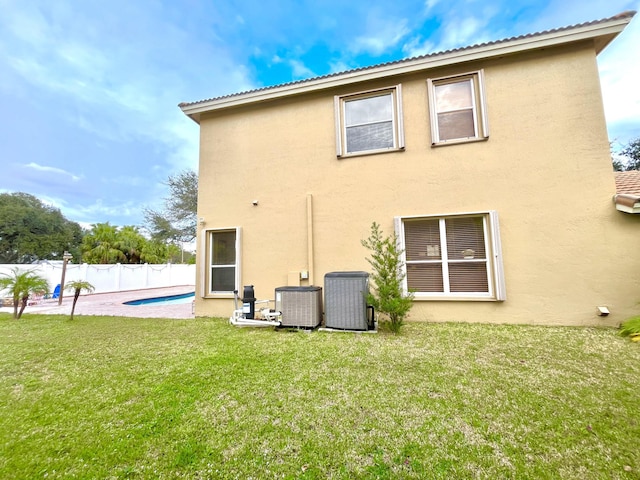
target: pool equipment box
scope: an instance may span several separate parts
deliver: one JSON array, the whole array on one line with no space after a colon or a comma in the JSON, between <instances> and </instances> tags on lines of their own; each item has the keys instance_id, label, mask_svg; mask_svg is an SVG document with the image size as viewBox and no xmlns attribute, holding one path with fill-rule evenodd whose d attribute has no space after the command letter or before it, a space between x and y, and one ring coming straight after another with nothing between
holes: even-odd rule
<instances>
[{"instance_id":1,"label":"pool equipment box","mask_svg":"<svg viewBox=\"0 0 640 480\"><path fill-rule=\"evenodd\" d=\"M323 310L322 295L322 287L310 286L301 286L299 287L289 286L279 287L275 289L275 310L282 312L281 321L281 326L288 327L292 327L315 328L321 323Z\"/></svg>"},{"instance_id":2,"label":"pool equipment box","mask_svg":"<svg viewBox=\"0 0 640 480\"><path fill-rule=\"evenodd\" d=\"M368 308L373 309L367 306L367 299L369 291L369 273L361 271L328 272L324 278L325 302L325 328L348 330L370 330L374 329L373 312L369 320L367 313Z\"/></svg>"}]
</instances>

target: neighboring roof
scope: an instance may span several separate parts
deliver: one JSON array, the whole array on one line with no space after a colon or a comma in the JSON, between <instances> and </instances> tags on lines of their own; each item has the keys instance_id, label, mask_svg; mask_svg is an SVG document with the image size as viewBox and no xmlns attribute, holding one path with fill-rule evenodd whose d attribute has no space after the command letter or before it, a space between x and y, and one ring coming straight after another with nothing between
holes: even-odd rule
<instances>
[{"instance_id":1,"label":"neighboring roof","mask_svg":"<svg viewBox=\"0 0 640 480\"><path fill-rule=\"evenodd\" d=\"M257 102L331 88L336 86L347 85L389 76L414 72L443 66L506 55L586 40L593 40L596 53L600 53L626 26L635 15L636 11L626 11L615 16L600 20L479 44L351 70L238 93L179 105L183 112L199 124L201 113Z\"/></svg>"},{"instance_id":2,"label":"neighboring roof","mask_svg":"<svg viewBox=\"0 0 640 480\"><path fill-rule=\"evenodd\" d=\"M615 172L616 194L613 199L617 210L627 213L640 213L640 171L634 170L633 171L619 172Z\"/></svg>"},{"instance_id":3,"label":"neighboring roof","mask_svg":"<svg viewBox=\"0 0 640 480\"><path fill-rule=\"evenodd\" d=\"M616 193L621 194L632 194L640 196L640 171L636 170L632 170L630 171L618 172L614 172L615 177L616 189Z\"/></svg>"}]
</instances>

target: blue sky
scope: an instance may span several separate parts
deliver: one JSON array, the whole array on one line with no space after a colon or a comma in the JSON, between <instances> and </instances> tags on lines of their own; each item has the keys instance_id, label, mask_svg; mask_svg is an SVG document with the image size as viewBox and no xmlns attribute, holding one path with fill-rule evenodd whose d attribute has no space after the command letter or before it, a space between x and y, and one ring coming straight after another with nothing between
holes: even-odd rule
<instances>
[{"instance_id":1,"label":"blue sky","mask_svg":"<svg viewBox=\"0 0 640 480\"><path fill-rule=\"evenodd\" d=\"M84 225L108 221L115 225L142 225L142 207L159 208L168 192L162 183L169 175L187 168L198 169L198 126L180 112L178 104L453 48L609 17L626 10L640 10L640 1L596 0L522 0L448 0L344 1L242 0L238 1L172 0L0 0L0 135L1 155L0 192L27 192L60 209L65 216ZM620 145L640 136L640 47L640 13L627 28L598 58L610 139Z\"/></svg>"}]
</instances>

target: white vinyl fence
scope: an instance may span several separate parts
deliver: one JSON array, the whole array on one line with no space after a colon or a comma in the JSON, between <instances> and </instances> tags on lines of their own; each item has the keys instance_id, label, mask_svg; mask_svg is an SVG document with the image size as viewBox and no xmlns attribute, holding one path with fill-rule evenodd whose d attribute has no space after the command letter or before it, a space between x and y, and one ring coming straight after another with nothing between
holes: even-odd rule
<instances>
[{"instance_id":1,"label":"white vinyl fence","mask_svg":"<svg viewBox=\"0 0 640 480\"><path fill-rule=\"evenodd\" d=\"M100 293L163 287L189 285L195 285L196 265L172 264L144 264L140 265L120 264L101 265L68 263L66 268L65 283L75 280L82 280L87 281L95 287L95 293ZM22 271L29 270L47 279L51 293L61 281L63 262L48 262L46 263L26 265L0 265L0 274L10 274L12 269L17 267Z\"/></svg>"}]
</instances>

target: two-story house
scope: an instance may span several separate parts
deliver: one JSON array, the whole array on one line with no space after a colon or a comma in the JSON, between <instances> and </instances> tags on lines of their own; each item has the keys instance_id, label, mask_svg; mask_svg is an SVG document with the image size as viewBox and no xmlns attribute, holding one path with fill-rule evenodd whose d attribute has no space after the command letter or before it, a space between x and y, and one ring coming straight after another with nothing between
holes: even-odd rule
<instances>
[{"instance_id":1,"label":"two-story house","mask_svg":"<svg viewBox=\"0 0 640 480\"><path fill-rule=\"evenodd\" d=\"M200 125L198 270L196 304L197 316L228 316L233 308L233 291L248 283L254 285L258 298L273 298L276 287L322 285L326 272L369 270L368 251L361 245L375 220L386 234L396 231L405 253L405 288L416 292L410 320L580 325L614 325L638 311L640 296L640 255L634 250L640 230L640 216L618 211L599 78L596 56L625 28L635 13L628 12L602 20L403 60L181 105L183 112ZM608 307L609 316L599 316L597 307Z\"/></svg>"}]
</instances>

